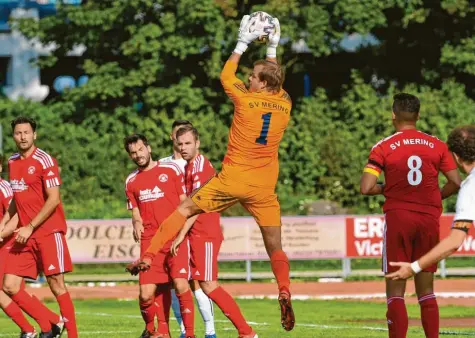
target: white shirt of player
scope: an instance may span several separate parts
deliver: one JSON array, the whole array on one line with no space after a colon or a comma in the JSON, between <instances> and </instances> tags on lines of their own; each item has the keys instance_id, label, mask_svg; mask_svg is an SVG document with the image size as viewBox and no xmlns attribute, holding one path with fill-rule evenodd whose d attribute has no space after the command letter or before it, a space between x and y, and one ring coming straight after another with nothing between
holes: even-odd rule
<instances>
[{"instance_id":1,"label":"white shirt of player","mask_svg":"<svg viewBox=\"0 0 475 338\"><path fill-rule=\"evenodd\" d=\"M182 174L185 174L185 168L187 164L187 161L183 159L176 159L175 160L174 155L169 155L171 156L165 157L160 159L159 162L172 162L178 165L180 168L182 172Z\"/></svg>"},{"instance_id":2,"label":"white shirt of player","mask_svg":"<svg viewBox=\"0 0 475 338\"><path fill-rule=\"evenodd\" d=\"M467 178L462 182L460 190L458 194L456 206L456 213L454 221L460 220L471 221L475 221L475 168L471 170L471 171Z\"/></svg>"}]
</instances>

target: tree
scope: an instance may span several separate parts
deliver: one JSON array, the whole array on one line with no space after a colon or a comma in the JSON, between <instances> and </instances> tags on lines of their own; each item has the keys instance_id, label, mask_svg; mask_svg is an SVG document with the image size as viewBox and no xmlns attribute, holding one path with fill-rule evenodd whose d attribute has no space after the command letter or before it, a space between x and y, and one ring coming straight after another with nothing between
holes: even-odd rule
<instances>
[{"instance_id":1,"label":"tree","mask_svg":"<svg viewBox=\"0 0 475 338\"><path fill-rule=\"evenodd\" d=\"M171 147L168 136L172 121L177 118L189 118L201 132L203 149L218 169L225 150L232 108L219 83L219 71L235 45L240 18L253 11L264 10L280 18L283 35L279 56L287 73L286 86L294 102L293 117L280 150L281 171L278 189L284 213L300 213L303 199L325 199L337 202L354 213L380 212L381 198L363 198L358 191L359 178L371 146L383 137L393 133L390 118L391 97L394 93L405 90L420 96L422 104L421 129L445 139L452 126L474 122L473 60L474 6L465 0L443 0L439 2L418 0L361 1L355 0L288 1L196 0L133 0L127 1L111 0L107 1L84 1L81 6L60 5L57 16L45 17L38 21L23 19L14 24L28 37L55 46L51 55L37 61L45 71L56 64L75 46L84 45L85 51L78 62L81 72L89 76L89 82L43 104L0 100L0 113L6 120L18 114L29 114L40 119L40 145L57 156L63 169L65 206L69 217L119 217L128 214L123 209L123 181L133 166L122 147L124 135L137 131L149 136L155 156L169 154ZM243 79L249 74L253 61L264 56L264 47L254 44L244 56L238 72ZM312 96L304 97L303 76L310 76ZM344 43L353 39L371 40L371 43L356 43L349 50ZM10 141L6 150L14 151Z\"/></svg>"}]
</instances>

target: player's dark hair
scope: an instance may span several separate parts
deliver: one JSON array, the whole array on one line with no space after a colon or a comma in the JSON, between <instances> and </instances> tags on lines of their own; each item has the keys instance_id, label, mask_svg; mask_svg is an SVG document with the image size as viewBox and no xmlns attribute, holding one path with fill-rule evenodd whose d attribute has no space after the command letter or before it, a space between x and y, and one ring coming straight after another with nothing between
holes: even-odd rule
<instances>
[{"instance_id":1,"label":"player's dark hair","mask_svg":"<svg viewBox=\"0 0 475 338\"><path fill-rule=\"evenodd\" d=\"M187 132L191 132L193 134L195 141L199 140L199 134L198 130L194 127L187 125L186 126L179 128L176 133L176 137L178 140L178 137L183 135L187 133Z\"/></svg>"},{"instance_id":2,"label":"player's dark hair","mask_svg":"<svg viewBox=\"0 0 475 338\"><path fill-rule=\"evenodd\" d=\"M285 79L285 75L283 69L279 64L265 60L259 60L254 63L254 66L260 65L263 66L262 70L257 75L260 81L266 81L267 83L266 88L274 92L278 92L281 90L283 83Z\"/></svg>"},{"instance_id":3,"label":"player's dark hair","mask_svg":"<svg viewBox=\"0 0 475 338\"><path fill-rule=\"evenodd\" d=\"M142 134L133 134L124 138L124 147L127 152L130 153L129 145L137 143L140 139L146 147L147 146L149 145L147 138Z\"/></svg>"},{"instance_id":4,"label":"player's dark hair","mask_svg":"<svg viewBox=\"0 0 475 338\"><path fill-rule=\"evenodd\" d=\"M179 126L193 126L191 122L187 120L175 120L172 125L172 129L173 129Z\"/></svg>"},{"instance_id":5,"label":"player's dark hair","mask_svg":"<svg viewBox=\"0 0 475 338\"><path fill-rule=\"evenodd\" d=\"M13 132L17 124L29 124L32 128L33 132L35 132L37 127L37 124L35 120L31 118L23 116L20 116L11 121L11 127Z\"/></svg>"},{"instance_id":6,"label":"player's dark hair","mask_svg":"<svg viewBox=\"0 0 475 338\"><path fill-rule=\"evenodd\" d=\"M475 162L475 125L468 125L455 128L449 135L447 143L450 151L454 153L464 161L470 163Z\"/></svg>"},{"instance_id":7,"label":"player's dark hair","mask_svg":"<svg viewBox=\"0 0 475 338\"><path fill-rule=\"evenodd\" d=\"M399 93L394 95L392 109L396 116L399 121L406 122L413 122L417 121L419 115L420 107L420 102L418 98L414 95L406 93Z\"/></svg>"}]
</instances>

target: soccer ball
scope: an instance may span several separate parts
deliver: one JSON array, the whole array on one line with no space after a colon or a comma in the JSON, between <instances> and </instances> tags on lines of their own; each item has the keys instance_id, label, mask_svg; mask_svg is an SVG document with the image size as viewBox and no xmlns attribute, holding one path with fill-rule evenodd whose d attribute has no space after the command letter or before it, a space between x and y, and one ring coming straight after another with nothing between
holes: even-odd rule
<instances>
[{"instance_id":1,"label":"soccer ball","mask_svg":"<svg viewBox=\"0 0 475 338\"><path fill-rule=\"evenodd\" d=\"M257 31L261 33L255 41L258 43L266 43L269 39L269 34L275 32L275 26L273 23L273 17L267 13L262 11L258 11L251 14L250 19L249 31L253 33Z\"/></svg>"}]
</instances>

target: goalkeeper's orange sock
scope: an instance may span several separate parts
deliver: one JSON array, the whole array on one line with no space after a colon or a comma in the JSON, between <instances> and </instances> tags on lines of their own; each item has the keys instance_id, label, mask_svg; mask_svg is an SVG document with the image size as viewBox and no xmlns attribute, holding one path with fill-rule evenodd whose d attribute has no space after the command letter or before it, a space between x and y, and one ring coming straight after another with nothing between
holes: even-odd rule
<instances>
[{"instance_id":1,"label":"goalkeeper's orange sock","mask_svg":"<svg viewBox=\"0 0 475 338\"><path fill-rule=\"evenodd\" d=\"M271 261L271 265L272 269L277 281L278 285L279 291L289 291L290 283L290 267L289 263L288 258L284 251L280 250L275 250L270 257Z\"/></svg>"},{"instance_id":2,"label":"goalkeeper's orange sock","mask_svg":"<svg viewBox=\"0 0 475 338\"><path fill-rule=\"evenodd\" d=\"M160 225L158 230L152 239L149 247L146 251L145 256L148 254L155 256L158 251L163 248L166 243L174 238L185 224L187 218L181 214L177 209L172 214L165 219Z\"/></svg>"}]
</instances>

